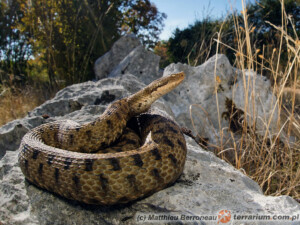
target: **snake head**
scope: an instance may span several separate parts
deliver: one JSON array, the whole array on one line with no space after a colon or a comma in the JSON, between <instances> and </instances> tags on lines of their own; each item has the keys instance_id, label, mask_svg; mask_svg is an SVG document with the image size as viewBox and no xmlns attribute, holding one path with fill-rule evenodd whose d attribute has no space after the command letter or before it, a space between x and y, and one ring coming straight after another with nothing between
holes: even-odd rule
<instances>
[{"instance_id":1,"label":"snake head","mask_svg":"<svg viewBox=\"0 0 300 225\"><path fill-rule=\"evenodd\" d=\"M131 109L132 115L137 115L141 113L145 112L150 108L152 103L162 96L166 94L178 86L183 80L185 76L184 72L180 72L164 77L163 77L154 81L144 88L136 93L128 97L127 99L129 106Z\"/></svg>"}]
</instances>

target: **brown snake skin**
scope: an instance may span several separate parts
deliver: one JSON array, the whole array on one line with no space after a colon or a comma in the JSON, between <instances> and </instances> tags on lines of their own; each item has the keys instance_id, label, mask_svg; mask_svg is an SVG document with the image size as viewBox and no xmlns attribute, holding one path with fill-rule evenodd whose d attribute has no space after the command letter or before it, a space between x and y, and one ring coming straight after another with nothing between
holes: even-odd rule
<instances>
[{"instance_id":1,"label":"brown snake skin","mask_svg":"<svg viewBox=\"0 0 300 225\"><path fill-rule=\"evenodd\" d=\"M19 159L19 164L23 173L28 180L40 187L69 199L80 201L89 204L96 204L109 205L128 202L153 193L162 189L173 183L183 171L187 151L185 139L178 125L172 121L159 115L147 114L141 114L148 110L153 102L179 85L184 78L185 74L181 72L156 80L135 94L112 103L99 118L92 122L80 125L72 121L57 121L41 125L28 132L23 138L20 146ZM127 147L122 145L127 143ZM133 133L132 129L137 131Z\"/></svg>"}]
</instances>

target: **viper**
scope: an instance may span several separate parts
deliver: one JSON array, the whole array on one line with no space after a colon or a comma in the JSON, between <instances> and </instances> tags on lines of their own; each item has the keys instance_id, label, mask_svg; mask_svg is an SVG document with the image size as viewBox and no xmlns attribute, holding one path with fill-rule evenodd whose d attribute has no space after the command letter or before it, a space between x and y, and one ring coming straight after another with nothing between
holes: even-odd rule
<instances>
[{"instance_id":1,"label":"viper","mask_svg":"<svg viewBox=\"0 0 300 225\"><path fill-rule=\"evenodd\" d=\"M43 124L29 131L23 138L20 145L18 159L20 168L28 181L42 188L66 198L90 204L110 205L132 201L152 194L174 183L183 171L187 152L185 138L179 126L173 121L160 115L147 113L154 101L174 89L183 81L185 74L181 72L157 79L138 92L128 97L116 101L109 105L102 115L91 122L81 125L71 120L57 121Z\"/></svg>"}]
</instances>

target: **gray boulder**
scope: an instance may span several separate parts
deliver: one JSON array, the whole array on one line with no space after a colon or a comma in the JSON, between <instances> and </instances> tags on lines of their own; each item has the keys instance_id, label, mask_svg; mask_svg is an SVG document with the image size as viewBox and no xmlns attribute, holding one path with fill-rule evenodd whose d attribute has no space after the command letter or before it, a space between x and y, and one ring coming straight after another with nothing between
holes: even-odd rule
<instances>
[{"instance_id":1,"label":"gray boulder","mask_svg":"<svg viewBox=\"0 0 300 225\"><path fill-rule=\"evenodd\" d=\"M231 145L231 138L230 130L237 134L240 128L238 123L235 124L229 123L229 115L232 106L236 107L240 115L238 119L241 120L246 118L250 125L255 121L257 134L263 136L268 131L268 137L278 134L277 129L278 107L275 105L276 99L271 90L270 81L264 77L251 71L241 71L231 66L226 56L218 54L214 56L200 66L194 67L179 63L169 65L164 71L164 76L175 72L184 71L187 75L180 88L168 94L165 98L169 103L175 115L176 119L179 123L195 130L199 135L207 140L211 143L220 146L221 142ZM281 132L281 138L284 138L284 132ZM245 112L245 105L247 105L247 112ZM250 88L244 88L244 84Z\"/></svg>"},{"instance_id":2,"label":"gray boulder","mask_svg":"<svg viewBox=\"0 0 300 225\"><path fill-rule=\"evenodd\" d=\"M109 52L108 52L96 60L94 67L94 71L97 79L99 80L103 78L106 78L113 69L137 46L142 46L141 42L140 41L135 35L131 34L122 37L117 41L115 42Z\"/></svg>"},{"instance_id":3,"label":"gray boulder","mask_svg":"<svg viewBox=\"0 0 300 225\"><path fill-rule=\"evenodd\" d=\"M149 51L145 50L144 46L139 46L134 49L121 61L119 65L115 67L113 71L109 74L109 77L115 77L125 73L129 73L132 74L136 76L146 84L150 83L154 80L159 78L159 65L160 57Z\"/></svg>"},{"instance_id":4,"label":"gray boulder","mask_svg":"<svg viewBox=\"0 0 300 225\"><path fill-rule=\"evenodd\" d=\"M112 46L111 50L96 60L94 67L95 74L98 80L103 78L110 77L114 77L128 73L132 74L138 77L144 82L142 83L148 84L159 77L159 65L160 57L152 52L145 49L142 45L137 37L133 35L126 35L121 38Z\"/></svg>"},{"instance_id":5,"label":"gray boulder","mask_svg":"<svg viewBox=\"0 0 300 225\"><path fill-rule=\"evenodd\" d=\"M47 122L64 119L71 119L81 123L90 121L98 117L111 102L134 93L145 86L136 76L126 74L121 77L103 79L96 82L87 82L70 86L57 93L55 97L33 110L27 117L10 123L0 128L0 139L1 147L0 152L5 152L0 159L0 222L6 224L124 224L140 224L140 219L147 215L180 215L179 220L184 224L190 222L194 224L216 224L219 212L224 209L229 210L232 216L237 215L253 215L264 214L272 216L278 214L290 215L300 213L300 205L294 200L287 196L274 197L264 196L258 184L210 152L205 151L196 145L194 141L187 138L188 146L188 153L185 168L181 177L171 186L148 197L125 205L108 206L91 206L64 199L39 188L26 181L17 163L17 146L26 130ZM168 96L157 101L154 105L154 111L163 112L169 116L179 118L182 114L179 110L185 110L182 101L192 100L192 96L186 95L186 83L177 88ZM214 216L215 220L200 221L198 217L203 215ZM245 224L270 224L264 221L245 221ZM191 221L185 220L181 215L188 216L197 216ZM230 224L242 224L237 219ZM194 74L189 73L186 79L191 79ZM177 99L170 100L171 95L177 95ZM181 70L188 67L179 64ZM175 109L173 115L171 108ZM43 117L46 113L49 117ZM150 221L152 225L156 221Z\"/></svg>"}]
</instances>

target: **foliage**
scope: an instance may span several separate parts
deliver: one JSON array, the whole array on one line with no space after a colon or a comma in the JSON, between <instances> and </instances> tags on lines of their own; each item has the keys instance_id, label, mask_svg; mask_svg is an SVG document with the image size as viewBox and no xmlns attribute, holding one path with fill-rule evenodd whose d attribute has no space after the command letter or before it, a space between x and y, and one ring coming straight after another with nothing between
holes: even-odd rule
<instances>
[{"instance_id":1,"label":"foliage","mask_svg":"<svg viewBox=\"0 0 300 225\"><path fill-rule=\"evenodd\" d=\"M22 31L26 31L31 33L33 37L30 43L34 48L35 57L39 56L46 66L51 85L56 85L58 80L64 81L68 84L79 82L92 78L92 60L99 54L103 54L107 49L107 45L109 45L115 40L111 36L116 32L117 28L115 18L110 13L116 13L114 10L108 11L109 5L104 2L100 5L96 1L89 4L86 0L81 2L68 0L62 1L42 0L44 1L34 1L28 2L22 10L26 13L22 19L24 25L19 27ZM106 22L111 29L105 29L103 22ZM113 17L108 20L105 14Z\"/></svg>"},{"instance_id":2,"label":"foliage","mask_svg":"<svg viewBox=\"0 0 300 225\"><path fill-rule=\"evenodd\" d=\"M249 15L249 22L254 25L260 29L259 33L265 33L271 31L272 26L265 22L268 21L275 25L280 26L282 25L282 5L281 1L277 0L259 0L256 4L252 4L248 6L247 12ZM300 24L300 1L290 0L284 0L284 7L283 9L288 17L291 17L294 22L296 30L299 32ZM286 24L288 33L292 33L292 23ZM277 31L274 28L273 31Z\"/></svg>"},{"instance_id":3,"label":"foliage","mask_svg":"<svg viewBox=\"0 0 300 225\"><path fill-rule=\"evenodd\" d=\"M94 78L93 69L93 65L95 61L99 56L103 55L120 36L128 32L134 33L141 37L148 46L152 47L157 40L159 34L162 28L163 20L166 16L158 11L155 5L151 4L149 0L111 0L113 1L99 0L95 1L89 0L66 0L62 1L54 0L13 0L15 5L9 5L3 1L1 4L1 18L7 18L7 23L0 26L6 26L7 30L2 29L1 40L9 40L10 44L4 43L0 46L2 53L6 46L12 47L17 46L11 52L15 54L22 44L28 51L22 55L28 57L23 59L25 67L21 69L23 74L27 77L32 69L27 62L33 58L37 58L42 61L47 73L50 83L53 87L62 86L87 80ZM13 62L19 66L21 57L13 59L7 59L9 63ZM8 12L13 11L13 7L17 7L13 18ZM1 65L1 69L7 72L9 71ZM11 73L16 73L16 70L12 70ZM5 60L1 57L1 63Z\"/></svg>"},{"instance_id":4,"label":"foliage","mask_svg":"<svg viewBox=\"0 0 300 225\"><path fill-rule=\"evenodd\" d=\"M159 35L163 27L163 20L167 17L165 13L160 13L157 9L155 5L148 0L135 0L133 1L125 1L123 9L122 8L123 13L122 32L128 33L129 32L135 33L142 41L144 45L150 47L148 48L153 48L158 40L159 39Z\"/></svg>"},{"instance_id":5,"label":"foliage","mask_svg":"<svg viewBox=\"0 0 300 225\"><path fill-rule=\"evenodd\" d=\"M228 44L232 46L234 27L232 26L233 22L231 19L226 19L225 21L219 20L214 20L207 18L201 21L196 21L194 24L183 30L176 29L174 33L173 32L173 37L169 39L169 47L168 51L170 58L173 62L178 62L178 61L194 65L198 65L206 61L210 57L215 54L217 45L214 39L217 39L218 33L222 27L221 39L222 41L231 42ZM230 57L231 52L225 48L221 48L218 52L226 54Z\"/></svg>"},{"instance_id":6,"label":"foliage","mask_svg":"<svg viewBox=\"0 0 300 225\"><path fill-rule=\"evenodd\" d=\"M168 42L164 41L159 41L154 48L154 52L155 54L160 56L161 57L160 62L160 67L163 68L169 65L170 64L170 60L167 52L168 50Z\"/></svg>"},{"instance_id":7,"label":"foliage","mask_svg":"<svg viewBox=\"0 0 300 225\"><path fill-rule=\"evenodd\" d=\"M218 51L220 53L225 53L233 64L236 57L232 49L237 49L237 35L236 28L244 29L244 22L243 13L234 12L225 19L221 18L215 20L208 18L201 21L197 21L192 25L187 28L182 30L178 29L173 33L173 37L169 39L169 47L168 51L171 61L188 63L194 65L198 65L202 63L208 58L215 54L217 44L213 39L217 39L231 48L224 47L224 45L220 45ZM247 7L248 20L249 26L253 29L251 33L252 49L258 49L266 55L268 56L272 56L275 43L279 43L282 36L280 31L273 26L281 26L282 22L282 5L280 0L258 0L253 4L249 4ZM288 0L284 0L284 8L286 12L286 16L289 20L285 20L285 29L290 36L298 40L300 29L300 1ZM287 61L287 52L280 52L283 61ZM217 38L218 34L221 37ZM285 41L283 44L287 44Z\"/></svg>"},{"instance_id":8,"label":"foliage","mask_svg":"<svg viewBox=\"0 0 300 225\"><path fill-rule=\"evenodd\" d=\"M15 0L5 2L1 0L0 5L0 63L0 85L4 81L10 79L9 77L13 74L15 75L14 78L22 79L24 76L24 72L26 68L26 63L29 58L31 54L31 47L27 44L29 37L28 33L22 33L17 29L17 25L20 23L20 19L23 17L23 13L21 7L22 2Z\"/></svg>"},{"instance_id":9,"label":"foliage","mask_svg":"<svg viewBox=\"0 0 300 225\"><path fill-rule=\"evenodd\" d=\"M280 52L278 51L274 52L276 44L282 42L283 47L290 44L288 39L298 39L300 32L300 1L290 0L285 0L284 5L278 0L260 0L257 4L253 4L248 7L247 11L249 23L255 28L252 39L256 41L253 44L253 48L259 49L264 56L264 58L268 58L273 59L265 62L271 67L277 64L278 59L280 59L281 67L286 67L289 60L288 57L289 53L286 50L290 48L281 48ZM278 29L276 28L282 27L282 29ZM266 74L271 78L270 74Z\"/></svg>"}]
</instances>

